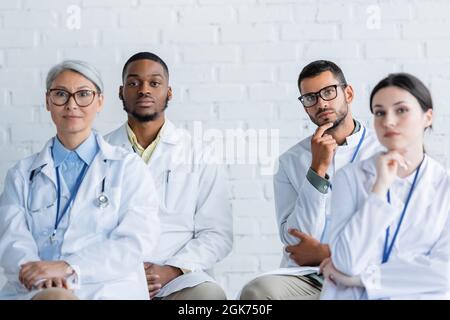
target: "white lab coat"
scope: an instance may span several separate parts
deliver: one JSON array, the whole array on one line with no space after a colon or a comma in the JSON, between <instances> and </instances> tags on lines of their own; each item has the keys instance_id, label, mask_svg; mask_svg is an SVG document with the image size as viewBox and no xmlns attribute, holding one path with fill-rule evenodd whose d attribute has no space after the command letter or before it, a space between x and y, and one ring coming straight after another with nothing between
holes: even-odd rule
<instances>
[{"instance_id":1,"label":"white lab coat","mask_svg":"<svg viewBox=\"0 0 450 320\"><path fill-rule=\"evenodd\" d=\"M336 268L347 275L360 275L365 288L336 286L326 280L321 299L429 299L450 298L450 179L445 169L430 157L426 155L419 174L418 179L389 259L386 263L381 264L386 231L390 227L389 244L395 231L415 173L404 179L396 178L390 189L391 205L385 197L381 197L371 192L376 176L376 161L378 154L365 161L350 165L340 171L334 181L336 187L332 199L333 213L330 239L332 259Z\"/></svg>"},{"instance_id":2,"label":"white lab coat","mask_svg":"<svg viewBox=\"0 0 450 320\"><path fill-rule=\"evenodd\" d=\"M296 144L279 157L279 169L274 178L274 189L277 223L281 240L284 245L293 245L298 243L299 239L288 234L289 228L294 228L306 233L319 240L321 239L324 233L325 223L331 214L330 201L332 192L328 188L328 193L324 194L320 192L307 180L306 175L310 167L312 159L311 146L311 136ZM347 138L347 145L339 146L327 172L332 183L335 172L350 162L364 131L362 124L360 130ZM379 151L381 147L374 132L366 127L366 134L358 153L355 162L368 158ZM280 268L291 268L295 267L299 269L299 274L305 274L305 270L312 270L308 273L314 272L318 268L300 267L290 258L287 252L283 251L283 255ZM283 273L276 271L277 275ZM334 184L332 190L335 191Z\"/></svg>"},{"instance_id":3,"label":"white lab coat","mask_svg":"<svg viewBox=\"0 0 450 320\"><path fill-rule=\"evenodd\" d=\"M211 276L213 266L231 251L233 238L231 208L225 174L219 165L209 163L215 161L201 144L195 143L189 134L184 130L177 129L172 122L166 119L160 140L148 164L148 168L152 175L161 200L160 207L161 236L153 255L146 257L146 261L188 269L192 271L174 279L170 282L158 293L157 297L161 297L184 288L194 286L206 281L215 281ZM130 152L134 152L128 138L125 124L109 134L104 138L112 144L121 146Z\"/></svg>"},{"instance_id":4,"label":"white lab coat","mask_svg":"<svg viewBox=\"0 0 450 320\"><path fill-rule=\"evenodd\" d=\"M71 208L65 216L67 227L63 240L60 259L70 264L77 272L77 280L74 293L81 299L149 299L142 259L144 255L150 254L156 243L159 233L158 202L152 178L138 157L106 143L100 135L95 133L99 146L99 151L89 168ZM48 237L53 227L56 213L56 175L51 150L53 138L47 142L42 151L18 162L7 174L4 191L0 198L0 264L4 269L8 281L0 292L0 299L30 299L38 290L28 291L18 280L20 265L27 262L40 260L41 245ZM105 208L100 208L96 201L101 192L103 178L105 178L105 193L109 199L109 205ZM67 188L62 190L62 197L70 197ZM32 170L36 170L34 178L30 180Z\"/></svg>"}]
</instances>

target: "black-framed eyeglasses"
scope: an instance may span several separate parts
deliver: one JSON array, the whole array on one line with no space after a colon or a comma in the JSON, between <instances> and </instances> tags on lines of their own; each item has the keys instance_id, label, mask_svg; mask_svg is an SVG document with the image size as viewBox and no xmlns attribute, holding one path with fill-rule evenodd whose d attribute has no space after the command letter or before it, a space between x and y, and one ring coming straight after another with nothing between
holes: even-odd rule
<instances>
[{"instance_id":1,"label":"black-framed eyeglasses","mask_svg":"<svg viewBox=\"0 0 450 320\"><path fill-rule=\"evenodd\" d=\"M79 90L73 93L63 89L50 89L46 92L52 103L57 106L62 106L66 105L69 101L72 96L76 104L80 107L87 107L92 104L93 101L97 92L96 91L87 89Z\"/></svg>"},{"instance_id":2,"label":"black-framed eyeglasses","mask_svg":"<svg viewBox=\"0 0 450 320\"><path fill-rule=\"evenodd\" d=\"M323 100L328 101L335 99L337 96L337 87L340 86L347 86L347 84L336 84L334 85L330 85L323 88L317 92L309 93L303 95L298 98L305 108L309 108L312 107L317 104L319 95Z\"/></svg>"}]
</instances>

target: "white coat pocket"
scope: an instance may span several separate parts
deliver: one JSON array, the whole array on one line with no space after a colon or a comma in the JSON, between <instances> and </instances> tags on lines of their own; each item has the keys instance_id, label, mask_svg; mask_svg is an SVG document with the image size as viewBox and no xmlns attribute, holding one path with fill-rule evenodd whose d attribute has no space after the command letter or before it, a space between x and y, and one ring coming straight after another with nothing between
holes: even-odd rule
<instances>
[{"instance_id":1,"label":"white coat pocket","mask_svg":"<svg viewBox=\"0 0 450 320\"><path fill-rule=\"evenodd\" d=\"M165 171L163 176L162 191L162 209L170 214L174 214L193 213L195 210L197 199L199 177L197 173L183 172L178 171Z\"/></svg>"}]
</instances>

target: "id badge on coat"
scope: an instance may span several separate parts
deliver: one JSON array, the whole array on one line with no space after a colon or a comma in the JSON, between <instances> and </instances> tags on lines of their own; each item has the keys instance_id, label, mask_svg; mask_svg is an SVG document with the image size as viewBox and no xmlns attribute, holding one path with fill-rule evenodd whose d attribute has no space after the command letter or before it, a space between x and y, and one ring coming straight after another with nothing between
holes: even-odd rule
<instances>
[{"instance_id":1,"label":"id badge on coat","mask_svg":"<svg viewBox=\"0 0 450 320\"><path fill-rule=\"evenodd\" d=\"M59 255L61 243L61 240L57 238L50 240L50 236L45 239L43 244L40 246L40 250L39 255L42 261L43 260L48 261L59 260Z\"/></svg>"}]
</instances>

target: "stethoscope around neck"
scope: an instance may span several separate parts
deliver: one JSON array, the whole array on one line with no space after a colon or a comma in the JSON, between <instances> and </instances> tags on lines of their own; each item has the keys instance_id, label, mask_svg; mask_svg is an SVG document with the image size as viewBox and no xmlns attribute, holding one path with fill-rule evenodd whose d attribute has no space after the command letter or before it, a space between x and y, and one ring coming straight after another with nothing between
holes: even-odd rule
<instances>
[{"instance_id":1,"label":"stethoscope around neck","mask_svg":"<svg viewBox=\"0 0 450 320\"><path fill-rule=\"evenodd\" d=\"M106 193L105 192L105 185L106 177L102 178L101 191L99 195L96 199L95 202L98 208L105 208L109 206L109 199ZM30 185L33 183L34 179L41 171L47 164L45 164L33 170L32 170L29 177L29 181ZM60 188L59 183L56 188ZM29 200L28 205L30 208L29 204Z\"/></svg>"},{"instance_id":2,"label":"stethoscope around neck","mask_svg":"<svg viewBox=\"0 0 450 320\"><path fill-rule=\"evenodd\" d=\"M105 192L105 181L106 177L104 177L102 181L102 185L100 194L99 195L96 200L96 203L99 208L106 208L109 204L109 199Z\"/></svg>"}]
</instances>

